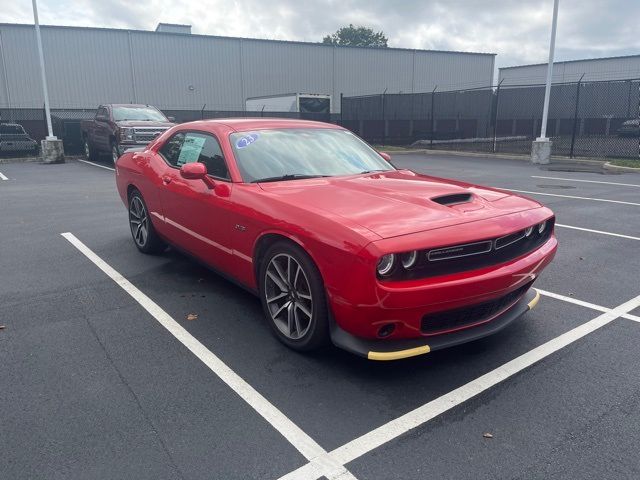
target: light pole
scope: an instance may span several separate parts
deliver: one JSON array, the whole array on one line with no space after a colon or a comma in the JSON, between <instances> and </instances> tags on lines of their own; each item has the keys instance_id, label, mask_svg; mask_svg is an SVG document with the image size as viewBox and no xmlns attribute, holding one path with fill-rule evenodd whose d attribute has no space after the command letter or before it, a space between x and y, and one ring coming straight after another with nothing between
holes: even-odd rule
<instances>
[{"instance_id":1,"label":"light pole","mask_svg":"<svg viewBox=\"0 0 640 480\"><path fill-rule=\"evenodd\" d=\"M64 162L64 156L62 143L53 133L50 110L50 106L48 92L41 36L38 15L37 4L37 0L32 0L33 11L35 28L37 45L39 56L40 70L43 89L46 122L48 134L45 140L41 141L42 149L42 155L44 163L60 163Z\"/></svg>"},{"instance_id":2,"label":"light pole","mask_svg":"<svg viewBox=\"0 0 640 480\"><path fill-rule=\"evenodd\" d=\"M32 0L33 11L36 35L37 44L39 56L40 67L44 98L46 120L48 131L47 140L55 140L56 138L53 134L50 113L50 109L44 61L42 44L39 23L37 7L37 0Z\"/></svg>"},{"instance_id":3,"label":"light pole","mask_svg":"<svg viewBox=\"0 0 640 480\"><path fill-rule=\"evenodd\" d=\"M550 162L551 146L552 142L546 137L548 114L553 66L555 46L559 0L554 0L551 35L547 71L544 102L543 107L543 112L540 136L534 141L532 146L531 161L534 163L539 163L546 164Z\"/></svg>"}]
</instances>

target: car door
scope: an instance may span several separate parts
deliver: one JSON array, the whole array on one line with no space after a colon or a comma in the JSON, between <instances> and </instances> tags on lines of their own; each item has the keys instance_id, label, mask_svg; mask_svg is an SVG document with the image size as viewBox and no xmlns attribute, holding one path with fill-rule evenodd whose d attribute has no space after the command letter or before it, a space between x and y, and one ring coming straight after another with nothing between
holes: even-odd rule
<instances>
[{"instance_id":1,"label":"car door","mask_svg":"<svg viewBox=\"0 0 640 480\"><path fill-rule=\"evenodd\" d=\"M109 151L110 149L109 141L110 135L109 116L109 112L107 108L102 105L97 111L94 124L93 141L93 146L103 152Z\"/></svg>"},{"instance_id":2,"label":"car door","mask_svg":"<svg viewBox=\"0 0 640 480\"><path fill-rule=\"evenodd\" d=\"M217 138L209 133L198 131L182 131L175 133L158 151L165 163L161 178L160 196L166 230L176 245L221 270L230 271L232 263L232 248L230 244L231 217L229 210L232 185L224 156ZM200 179L186 179L180 175L180 166L193 162L205 163L210 181L206 182Z\"/></svg>"}]
</instances>

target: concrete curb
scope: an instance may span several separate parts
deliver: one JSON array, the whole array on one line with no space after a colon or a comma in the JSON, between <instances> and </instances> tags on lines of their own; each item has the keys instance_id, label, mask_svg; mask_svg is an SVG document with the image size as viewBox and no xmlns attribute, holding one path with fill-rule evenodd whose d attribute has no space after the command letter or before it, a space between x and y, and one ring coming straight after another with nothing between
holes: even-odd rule
<instances>
[{"instance_id":1,"label":"concrete curb","mask_svg":"<svg viewBox=\"0 0 640 480\"><path fill-rule=\"evenodd\" d=\"M640 173L640 168L629 167L621 166L614 165L609 162L606 162L603 166L604 169L612 172L621 173Z\"/></svg>"},{"instance_id":2,"label":"concrete curb","mask_svg":"<svg viewBox=\"0 0 640 480\"><path fill-rule=\"evenodd\" d=\"M410 150L392 150L388 151L381 149L390 155L417 154L451 155L498 159L503 159L525 161L530 162L530 155L522 154L510 154L483 152L476 152L441 150L420 149ZM551 156L551 164L558 163L581 163L591 165L602 165L608 162L606 159L595 159L580 157L573 158L556 156Z\"/></svg>"},{"instance_id":3,"label":"concrete curb","mask_svg":"<svg viewBox=\"0 0 640 480\"><path fill-rule=\"evenodd\" d=\"M9 157L5 158L0 158L0 164L21 163L42 163L41 157Z\"/></svg>"}]
</instances>

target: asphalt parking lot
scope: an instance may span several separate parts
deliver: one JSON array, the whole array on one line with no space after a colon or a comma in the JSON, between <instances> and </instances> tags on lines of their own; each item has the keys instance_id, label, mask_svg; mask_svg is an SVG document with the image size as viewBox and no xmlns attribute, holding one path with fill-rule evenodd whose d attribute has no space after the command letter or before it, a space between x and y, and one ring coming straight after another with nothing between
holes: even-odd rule
<instances>
[{"instance_id":1,"label":"asphalt parking lot","mask_svg":"<svg viewBox=\"0 0 640 480\"><path fill-rule=\"evenodd\" d=\"M109 164L95 165L73 161L63 165L0 164L0 302L0 342L0 479L71 479L327 479L640 478L640 202L640 174L609 175L545 171L521 161L462 156L409 154L392 157L398 167L522 192L550 206L557 215L558 256L536 283L543 296L535 309L500 334L463 346L397 362L374 363L332 348L306 356L287 350L271 335L257 298L171 250L158 257L143 256L134 248Z\"/></svg>"}]
</instances>

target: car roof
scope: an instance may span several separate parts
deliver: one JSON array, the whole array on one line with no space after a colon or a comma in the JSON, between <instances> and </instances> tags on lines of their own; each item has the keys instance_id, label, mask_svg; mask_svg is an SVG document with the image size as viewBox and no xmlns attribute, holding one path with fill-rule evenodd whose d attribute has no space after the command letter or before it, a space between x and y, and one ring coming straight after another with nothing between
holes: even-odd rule
<instances>
[{"instance_id":1,"label":"car roof","mask_svg":"<svg viewBox=\"0 0 640 480\"><path fill-rule=\"evenodd\" d=\"M205 120L194 122L203 127L210 126L225 126L236 131L241 131L267 129L302 128L331 129L343 129L341 126L333 124L315 121L283 118L267 118L260 117L256 118L224 118Z\"/></svg>"}]
</instances>

